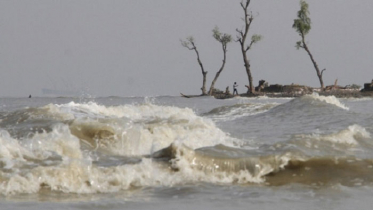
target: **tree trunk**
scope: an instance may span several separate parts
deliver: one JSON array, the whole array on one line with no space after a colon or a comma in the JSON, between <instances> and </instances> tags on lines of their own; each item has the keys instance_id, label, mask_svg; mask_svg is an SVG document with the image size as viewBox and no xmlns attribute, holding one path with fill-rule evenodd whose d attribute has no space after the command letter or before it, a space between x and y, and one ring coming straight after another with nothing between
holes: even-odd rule
<instances>
[{"instance_id":1,"label":"tree trunk","mask_svg":"<svg viewBox=\"0 0 373 210\"><path fill-rule=\"evenodd\" d=\"M202 73L203 77L203 84L201 88L202 92L202 95L207 95L206 90L206 76L208 72L204 70L203 64L202 63L200 59L199 53L196 47L194 47L194 49L197 55L197 60L201 68Z\"/></svg>"},{"instance_id":2,"label":"tree trunk","mask_svg":"<svg viewBox=\"0 0 373 210\"><path fill-rule=\"evenodd\" d=\"M255 87L253 83L253 79L250 68L250 64L248 60L247 58L246 60L246 54L245 56L245 66L248 77L249 83L249 87L250 87L248 91L246 92L249 93L254 93L255 91Z\"/></svg>"},{"instance_id":3,"label":"tree trunk","mask_svg":"<svg viewBox=\"0 0 373 210\"><path fill-rule=\"evenodd\" d=\"M321 91L324 91L324 84L322 76L322 71L320 71L318 66L311 53L307 45L306 44L304 36L302 36L302 38L303 48L305 49L309 56L313 64L316 71L317 75L318 76L321 88Z\"/></svg>"},{"instance_id":4,"label":"tree trunk","mask_svg":"<svg viewBox=\"0 0 373 210\"><path fill-rule=\"evenodd\" d=\"M249 93L253 93L255 92L255 88L253 84L253 79L250 68L250 63L248 59L247 60L247 55L246 55L247 53L245 49L245 42L243 42L241 43L241 47L244 63L244 64L248 78L249 84L249 88L247 92L249 95Z\"/></svg>"},{"instance_id":5,"label":"tree trunk","mask_svg":"<svg viewBox=\"0 0 373 210\"><path fill-rule=\"evenodd\" d=\"M226 45L222 44L223 46L222 45L223 51L223 62L221 67L217 73L216 73L215 77L212 82L210 87L209 94L210 95L214 94L213 93L214 86L218 78L223 70L225 66L226 60Z\"/></svg>"},{"instance_id":6,"label":"tree trunk","mask_svg":"<svg viewBox=\"0 0 373 210\"><path fill-rule=\"evenodd\" d=\"M202 95L207 95L206 90L206 78L207 72L202 72L203 76L203 85L201 89L202 91Z\"/></svg>"},{"instance_id":7,"label":"tree trunk","mask_svg":"<svg viewBox=\"0 0 373 210\"><path fill-rule=\"evenodd\" d=\"M240 31L239 30L241 38L239 40L243 57L245 69L248 76L249 84L249 88L247 92L248 93L254 93L255 91L254 85L253 84L253 80L250 68L250 63L247 57L247 52L248 50L245 45L247 37L249 32L250 26L253 20L253 17L249 15L248 11L249 3L250 5L250 0L246 0L245 6L243 2L241 2L241 7L243 8L245 15L245 19L244 17L245 23L245 27L244 32Z\"/></svg>"}]
</instances>

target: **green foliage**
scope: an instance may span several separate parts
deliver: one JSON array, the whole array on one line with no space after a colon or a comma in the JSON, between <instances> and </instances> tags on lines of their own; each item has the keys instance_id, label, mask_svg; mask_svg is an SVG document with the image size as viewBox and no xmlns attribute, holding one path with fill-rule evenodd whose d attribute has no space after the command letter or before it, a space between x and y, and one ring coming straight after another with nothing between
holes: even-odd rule
<instances>
[{"instance_id":1,"label":"green foliage","mask_svg":"<svg viewBox=\"0 0 373 210\"><path fill-rule=\"evenodd\" d=\"M218 41L224 45L225 45L232 41L232 36L228 34L222 34L217 26L216 25L212 31L213 33L213 37Z\"/></svg>"},{"instance_id":2,"label":"green foliage","mask_svg":"<svg viewBox=\"0 0 373 210\"><path fill-rule=\"evenodd\" d=\"M216 25L212 31L213 33L213 37L217 40L219 40L222 34L221 33L218 27Z\"/></svg>"},{"instance_id":3,"label":"green foliage","mask_svg":"<svg viewBox=\"0 0 373 210\"><path fill-rule=\"evenodd\" d=\"M224 34L221 38L221 42L225 44L226 44L232 41L232 36L228 34Z\"/></svg>"},{"instance_id":4,"label":"green foliage","mask_svg":"<svg viewBox=\"0 0 373 210\"><path fill-rule=\"evenodd\" d=\"M303 48L302 43L303 42L299 41L296 43L296 47L298 51L300 49L298 48Z\"/></svg>"},{"instance_id":5,"label":"green foliage","mask_svg":"<svg viewBox=\"0 0 373 210\"><path fill-rule=\"evenodd\" d=\"M254 34L251 38L252 43L256 43L260 41L262 38L262 36L257 34Z\"/></svg>"},{"instance_id":6,"label":"green foliage","mask_svg":"<svg viewBox=\"0 0 373 210\"><path fill-rule=\"evenodd\" d=\"M192 43L193 41L194 43L194 37L192 36L190 36L186 38L188 42Z\"/></svg>"},{"instance_id":7,"label":"green foliage","mask_svg":"<svg viewBox=\"0 0 373 210\"><path fill-rule=\"evenodd\" d=\"M187 48L191 50L192 49L194 49L194 38L193 36L189 36L186 38L186 42L185 40L180 40L182 46Z\"/></svg>"},{"instance_id":8,"label":"green foliage","mask_svg":"<svg viewBox=\"0 0 373 210\"><path fill-rule=\"evenodd\" d=\"M301 0L300 3L300 9L297 14L297 16L298 18L294 20L294 23L292 27L302 36L305 36L310 31L311 27L311 20L309 17L309 13L310 15L308 8L309 7L307 2L303 0Z\"/></svg>"}]
</instances>

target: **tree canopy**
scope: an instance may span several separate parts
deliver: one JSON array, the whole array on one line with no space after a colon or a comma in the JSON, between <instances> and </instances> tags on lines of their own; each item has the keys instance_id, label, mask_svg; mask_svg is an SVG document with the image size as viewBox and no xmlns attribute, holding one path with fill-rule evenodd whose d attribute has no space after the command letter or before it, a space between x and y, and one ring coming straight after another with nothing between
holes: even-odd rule
<instances>
[{"instance_id":1,"label":"tree canopy","mask_svg":"<svg viewBox=\"0 0 373 210\"><path fill-rule=\"evenodd\" d=\"M310 11L309 13L308 7L309 7L307 2L303 0L301 0L300 3L301 8L300 9L297 14L297 16L298 18L294 20L294 23L292 27L303 37L310 31L311 27L311 20L309 17Z\"/></svg>"},{"instance_id":2,"label":"tree canopy","mask_svg":"<svg viewBox=\"0 0 373 210\"><path fill-rule=\"evenodd\" d=\"M232 41L232 36L228 34L225 34L227 33L222 34L217 26L214 26L216 27L212 30L213 34L213 37L219 42L224 45L225 45Z\"/></svg>"},{"instance_id":3,"label":"tree canopy","mask_svg":"<svg viewBox=\"0 0 373 210\"><path fill-rule=\"evenodd\" d=\"M301 48L305 50L308 54L313 64L320 82L322 92L324 89L323 74L326 69L321 70L320 72L318 65L315 60L309 49L306 42L305 37L309 32L311 28L311 20L309 16L310 13L308 9L308 3L304 0L300 0L300 9L297 14L297 19L294 19L294 22L292 27L298 32L301 37L301 41L296 42L296 47L297 49Z\"/></svg>"},{"instance_id":4,"label":"tree canopy","mask_svg":"<svg viewBox=\"0 0 373 210\"><path fill-rule=\"evenodd\" d=\"M247 93L254 93L255 91L252 74L251 73L251 67L249 59L247 53L255 43L259 42L262 38L260 35L254 34L251 38L250 44L246 44L246 39L248 38L250 27L253 21L254 21L254 17L250 11L249 12L249 7L251 0L246 0L246 3L242 0L240 4L244 12L244 17L243 19L245 23L244 29L236 29L237 35L237 39L236 41L240 43L245 69L248 76L249 83L249 87Z\"/></svg>"}]
</instances>

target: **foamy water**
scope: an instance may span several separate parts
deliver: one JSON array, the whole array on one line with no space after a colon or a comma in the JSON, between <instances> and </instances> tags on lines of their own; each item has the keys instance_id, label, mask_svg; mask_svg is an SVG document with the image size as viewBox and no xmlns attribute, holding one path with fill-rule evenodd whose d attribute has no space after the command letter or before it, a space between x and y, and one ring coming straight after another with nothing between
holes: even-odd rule
<instances>
[{"instance_id":1,"label":"foamy water","mask_svg":"<svg viewBox=\"0 0 373 210\"><path fill-rule=\"evenodd\" d=\"M306 100L315 101L315 100L327 103L333 105L334 105L340 108L347 110L349 110L349 108L340 102L341 101L334 96L321 96L316 93L311 94L313 95L307 95L302 97L303 100Z\"/></svg>"},{"instance_id":2,"label":"foamy water","mask_svg":"<svg viewBox=\"0 0 373 210\"><path fill-rule=\"evenodd\" d=\"M373 193L373 143L372 139L373 125L372 100L338 99L332 96L326 97L315 94L293 99L241 98L226 100L216 100L212 98L186 99L177 97L135 98L100 98L82 102L67 98L1 99L0 122L0 198L6 207L18 209L23 202L31 203L29 209L43 209L44 201L50 203L50 208L63 209L67 206L54 201L57 197L72 204L67 208L75 209L86 208L98 208L97 204L102 203L102 208L121 209L128 207L147 209L155 203L154 209L163 206L191 206L197 209L211 207L216 200L223 201L218 209L239 203L255 206L264 201L272 207L277 207L285 197L297 206L301 200L309 203L309 207L314 206L314 202L320 199L343 202L339 197L363 189ZM311 192L313 196L304 196L300 199L299 192ZM77 195L84 204L76 205ZM37 195L43 202L32 200ZM124 205L115 205L124 201ZM329 192L326 196L322 191Z\"/></svg>"}]
</instances>

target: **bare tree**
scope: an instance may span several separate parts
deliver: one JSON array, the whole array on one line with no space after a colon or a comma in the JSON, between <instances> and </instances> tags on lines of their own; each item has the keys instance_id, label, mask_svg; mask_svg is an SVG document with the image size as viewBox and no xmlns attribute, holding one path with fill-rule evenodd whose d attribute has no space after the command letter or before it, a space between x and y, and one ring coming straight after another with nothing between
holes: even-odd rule
<instances>
[{"instance_id":1,"label":"bare tree","mask_svg":"<svg viewBox=\"0 0 373 210\"><path fill-rule=\"evenodd\" d=\"M313 64L320 82L321 87L321 91L323 91L324 90L323 73L326 69L324 69L320 71L318 66L306 43L305 37L309 32L311 28L311 19L309 18L309 14L308 5L306 1L302 0L300 2L300 9L297 14L298 19L295 19L292 27L298 32L301 37L301 41L296 42L296 47L297 49L301 48L305 50L308 54Z\"/></svg>"},{"instance_id":2,"label":"bare tree","mask_svg":"<svg viewBox=\"0 0 373 210\"><path fill-rule=\"evenodd\" d=\"M194 38L191 36L190 36L186 38L186 41L181 40L181 43L183 47L185 47L190 50L194 50L197 56L197 60L202 72L203 78L203 84L201 89L202 91L202 95L207 95L206 90L206 76L208 72L204 70L203 64L202 63L200 59L199 53L195 44Z\"/></svg>"},{"instance_id":3,"label":"bare tree","mask_svg":"<svg viewBox=\"0 0 373 210\"><path fill-rule=\"evenodd\" d=\"M244 12L244 19L243 19L245 23L244 29L235 29L238 33L237 38L237 42L239 42L241 46L241 50L243 57L245 69L248 76L249 84L249 88L248 93L254 93L255 91L255 87L253 83L253 79L250 67L250 61L248 58L247 54L254 44L261 40L261 35L254 34L251 38L251 40L250 44L246 45L246 40L248 36L250 27L254 19L254 17L251 12L248 11L251 0L246 0L245 4L243 1L240 4Z\"/></svg>"},{"instance_id":4,"label":"bare tree","mask_svg":"<svg viewBox=\"0 0 373 210\"><path fill-rule=\"evenodd\" d=\"M213 36L217 41L221 43L223 52L223 59L222 64L219 70L216 74L214 79L211 84L209 92L209 95L212 95L215 84L218 78L223 70L225 66L226 61L227 45L229 43L233 40L232 39L231 35L227 34L223 34L220 32L218 27L216 27L211 31L213 32Z\"/></svg>"}]
</instances>

